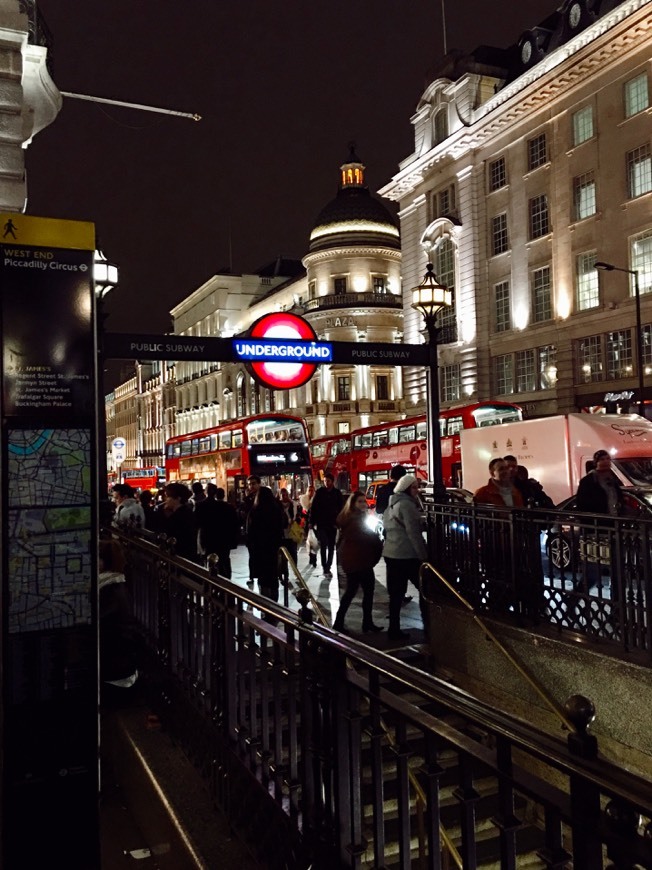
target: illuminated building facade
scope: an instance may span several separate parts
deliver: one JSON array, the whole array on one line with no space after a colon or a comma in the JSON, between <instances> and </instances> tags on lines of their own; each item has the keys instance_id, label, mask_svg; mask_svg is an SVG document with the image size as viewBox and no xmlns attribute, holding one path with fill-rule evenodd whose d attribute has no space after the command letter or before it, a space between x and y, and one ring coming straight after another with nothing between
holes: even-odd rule
<instances>
[{"instance_id":1,"label":"illuminated building facade","mask_svg":"<svg viewBox=\"0 0 652 870\"><path fill-rule=\"evenodd\" d=\"M652 5L644 0L568 0L542 24L523 34L518 43L505 51L481 47L470 55L448 54L435 80L425 89L413 118L415 149L380 193L400 204L404 287L418 285L429 259L440 281L454 290L454 308L442 319L439 346L441 397L443 407L474 399L517 399L531 417L605 405L629 410L629 398L635 406L638 365L652 373L652 140L650 84ZM597 272L595 261L606 261L639 274L643 329L638 360L633 277L617 272ZM423 372L405 370L406 411L424 407ZM405 342L418 342L422 323L405 296Z\"/></svg>"}]
</instances>

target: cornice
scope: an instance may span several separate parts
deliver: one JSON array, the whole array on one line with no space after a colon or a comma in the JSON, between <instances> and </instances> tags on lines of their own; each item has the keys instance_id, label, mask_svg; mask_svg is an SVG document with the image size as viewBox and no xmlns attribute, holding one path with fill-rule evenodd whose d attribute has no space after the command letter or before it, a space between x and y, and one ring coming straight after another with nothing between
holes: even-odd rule
<instances>
[{"instance_id":1,"label":"cornice","mask_svg":"<svg viewBox=\"0 0 652 870\"><path fill-rule=\"evenodd\" d=\"M501 90L477 110L476 119L471 127L461 129L397 174L390 183L378 191L379 195L397 201L415 190L436 164L457 159L472 150L483 146L486 142L559 97L567 95L570 89L586 82L627 52L649 40L652 29L651 0L630 0L616 8L559 48L553 51L538 64Z\"/></svg>"},{"instance_id":2,"label":"cornice","mask_svg":"<svg viewBox=\"0 0 652 870\"><path fill-rule=\"evenodd\" d=\"M338 259L342 257L381 257L399 262L401 261L401 251L396 249L372 246L364 247L335 248L321 251L311 252L303 257L302 263L306 269L316 263Z\"/></svg>"}]
</instances>

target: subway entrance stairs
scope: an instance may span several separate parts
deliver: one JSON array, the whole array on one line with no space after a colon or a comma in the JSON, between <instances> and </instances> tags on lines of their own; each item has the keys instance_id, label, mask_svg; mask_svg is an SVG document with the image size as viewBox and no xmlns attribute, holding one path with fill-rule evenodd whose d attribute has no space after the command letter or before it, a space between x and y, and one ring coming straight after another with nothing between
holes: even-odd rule
<instances>
[{"instance_id":1,"label":"subway entrance stairs","mask_svg":"<svg viewBox=\"0 0 652 870\"><path fill-rule=\"evenodd\" d=\"M469 692L433 676L432 648L421 631L417 595L405 607L402 627L412 633L405 646L391 645L384 635L364 637L355 630L359 612L354 601L347 618L351 634L339 635L316 625L320 608L330 617L339 606L339 584L298 561L314 599L288 591L289 611L261 598L247 587L246 552L237 551L232 583L196 570L182 560L164 559L157 545L125 536L138 618L145 643L144 670L148 703L117 717L126 740L133 742L147 715L156 716L156 737L184 754L214 822L192 826L183 821L189 808L177 807L180 789L172 785L165 794L180 840L185 842L184 863L166 863L166 855L151 848L173 839L147 834L148 855L132 866L231 866L203 856L214 846L202 844L206 830L222 829L224 843L243 853L232 866L280 868L393 867L541 868L635 866L616 862L622 855L652 867L643 831L652 811L652 789L644 778L592 757L592 741L581 725L574 736L576 752L570 752L564 731L498 711ZM387 610L383 576L379 576L373 620L386 626Z\"/></svg>"}]
</instances>

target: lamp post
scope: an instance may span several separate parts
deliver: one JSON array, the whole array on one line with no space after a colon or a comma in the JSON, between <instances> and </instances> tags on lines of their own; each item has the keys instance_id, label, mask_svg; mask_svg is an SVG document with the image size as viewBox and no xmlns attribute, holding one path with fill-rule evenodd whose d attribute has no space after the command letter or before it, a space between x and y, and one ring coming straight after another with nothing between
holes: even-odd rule
<instances>
[{"instance_id":1,"label":"lamp post","mask_svg":"<svg viewBox=\"0 0 652 870\"><path fill-rule=\"evenodd\" d=\"M644 377L643 354L643 342L641 318L640 293L639 279L637 270L623 268L606 262L599 261L595 263L595 269L602 271L619 271L633 276L634 280L636 331L637 362L638 368L638 412L640 416L645 417L644 400Z\"/></svg>"},{"instance_id":2,"label":"lamp post","mask_svg":"<svg viewBox=\"0 0 652 870\"><path fill-rule=\"evenodd\" d=\"M452 291L437 282L432 263L428 263L426 273L420 285L413 289L411 306L423 316L428 336L429 352L429 364L427 374L427 436L429 473L433 483L433 493L435 501L439 503L444 502L446 493L442 475L441 441L439 420L440 412L438 358L437 338L438 330L436 323L439 312L452 305Z\"/></svg>"},{"instance_id":3,"label":"lamp post","mask_svg":"<svg viewBox=\"0 0 652 870\"><path fill-rule=\"evenodd\" d=\"M106 521L110 515L110 510L106 496L108 483L107 468L107 457L106 410L104 398L104 381L103 377L104 361L104 343L103 339L106 314L104 307L105 298L108 294L118 283L118 267L108 261L100 250L96 250L94 255L93 268L93 283L95 299L95 322L98 360L97 365L96 390L98 412L97 416L98 438L98 470L100 477L100 499L101 513L105 511L107 516L101 516L100 521Z\"/></svg>"}]
</instances>

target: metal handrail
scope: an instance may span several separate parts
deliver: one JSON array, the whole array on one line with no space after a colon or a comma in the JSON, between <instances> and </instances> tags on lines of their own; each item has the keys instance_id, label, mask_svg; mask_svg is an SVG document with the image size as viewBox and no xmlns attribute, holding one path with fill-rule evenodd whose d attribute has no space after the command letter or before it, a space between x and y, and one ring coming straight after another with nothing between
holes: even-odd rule
<instances>
[{"instance_id":1,"label":"metal handrail","mask_svg":"<svg viewBox=\"0 0 652 870\"><path fill-rule=\"evenodd\" d=\"M508 648L496 637L483 620L479 617L474 608L430 562L422 562L419 571L421 594L428 604L437 604L433 600L428 598L423 591L422 577L425 570L430 570L472 615L474 621L494 644L545 703L561 721L562 729L581 736L579 730L566 714L564 710L539 682Z\"/></svg>"},{"instance_id":2,"label":"metal handrail","mask_svg":"<svg viewBox=\"0 0 652 870\"><path fill-rule=\"evenodd\" d=\"M308 596L320 623L328 628L332 628L323 610L309 588L304 578L286 547L282 546L279 550L279 554L284 556L296 577L301 588ZM408 777L415 793L417 810L422 825L423 821L423 809L427 804L425 792L412 769L408 769ZM455 863L458 870L463 870L463 862L460 854L440 821L439 829L443 845ZM380 725L384 732L390 747L395 748L397 744L390 730L381 716ZM346 665L349 669L354 669L354 665L347 656ZM307 602L299 600L298 593L294 594L303 606ZM422 849L422 844L420 839L420 849Z\"/></svg>"}]
</instances>

